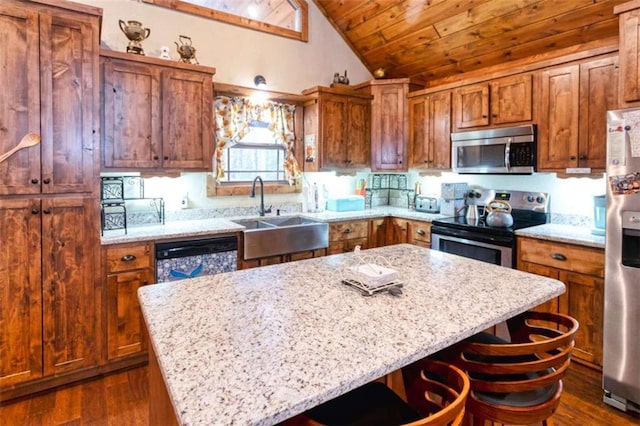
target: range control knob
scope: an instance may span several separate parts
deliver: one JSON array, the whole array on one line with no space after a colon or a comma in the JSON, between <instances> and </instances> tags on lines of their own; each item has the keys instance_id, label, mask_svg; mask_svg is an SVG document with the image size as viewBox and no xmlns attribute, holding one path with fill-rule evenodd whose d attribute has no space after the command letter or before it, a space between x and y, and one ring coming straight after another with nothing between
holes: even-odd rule
<instances>
[{"instance_id":1,"label":"range control knob","mask_svg":"<svg viewBox=\"0 0 640 426\"><path fill-rule=\"evenodd\" d=\"M527 201L529 202L533 202L535 199L536 198L532 195L528 195L527 197Z\"/></svg>"},{"instance_id":2,"label":"range control knob","mask_svg":"<svg viewBox=\"0 0 640 426\"><path fill-rule=\"evenodd\" d=\"M538 196L536 199L536 200L539 204L543 204L545 201L545 197L543 196Z\"/></svg>"}]
</instances>

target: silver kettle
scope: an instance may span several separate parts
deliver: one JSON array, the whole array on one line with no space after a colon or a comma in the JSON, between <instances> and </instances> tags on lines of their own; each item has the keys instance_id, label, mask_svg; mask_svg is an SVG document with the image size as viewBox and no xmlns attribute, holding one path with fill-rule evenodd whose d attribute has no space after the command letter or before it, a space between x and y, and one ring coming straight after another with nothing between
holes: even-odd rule
<instances>
[{"instance_id":1,"label":"silver kettle","mask_svg":"<svg viewBox=\"0 0 640 426\"><path fill-rule=\"evenodd\" d=\"M512 209L509 203L505 201L501 200L493 200L485 206L485 210L487 214L485 221L488 226L495 227L509 227L513 225L513 218L511 214Z\"/></svg>"}]
</instances>

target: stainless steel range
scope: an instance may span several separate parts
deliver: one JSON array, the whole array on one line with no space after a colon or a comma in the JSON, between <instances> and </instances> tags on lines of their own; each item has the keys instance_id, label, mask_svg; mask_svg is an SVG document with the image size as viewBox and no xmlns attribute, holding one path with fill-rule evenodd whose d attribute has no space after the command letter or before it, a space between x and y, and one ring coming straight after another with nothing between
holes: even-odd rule
<instances>
[{"instance_id":1,"label":"stainless steel range","mask_svg":"<svg viewBox=\"0 0 640 426\"><path fill-rule=\"evenodd\" d=\"M516 266L516 241L515 230L548 223L550 219L549 208L549 197L548 193L507 190L483 190L473 189L467 196L467 208L477 208L478 215L466 215L461 212L462 216L433 220L431 231L431 248L437 250L512 268ZM488 226L484 206L494 200L506 201L512 208L513 225L506 227Z\"/></svg>"}]
</instances>

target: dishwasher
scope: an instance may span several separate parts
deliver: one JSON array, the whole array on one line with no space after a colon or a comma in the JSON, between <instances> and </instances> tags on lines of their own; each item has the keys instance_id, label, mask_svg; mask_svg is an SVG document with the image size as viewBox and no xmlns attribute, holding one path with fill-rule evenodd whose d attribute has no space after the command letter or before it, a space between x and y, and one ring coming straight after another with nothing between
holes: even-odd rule
<instances>
[{"instance_id":1,"label":"dishwasher","mask_svg":"<svg viewBox=\"0 0 640 426\"><path fill-rule=\"evenodd\" d=\"M221 236L212 238L192 240L187 240L159 243L155 244L156 274L156 283L179 280L233 271L237 269L237 236Z\"/></svg>"}]
</instances>

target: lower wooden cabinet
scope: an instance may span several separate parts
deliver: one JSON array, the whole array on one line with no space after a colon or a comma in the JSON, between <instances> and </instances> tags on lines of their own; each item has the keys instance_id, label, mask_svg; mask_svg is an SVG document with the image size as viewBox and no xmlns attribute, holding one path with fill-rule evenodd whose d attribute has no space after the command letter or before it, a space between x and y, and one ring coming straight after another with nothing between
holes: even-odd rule
<instances>
[{"instance_id":1,"label":"lower wooden cabinet","mask_svg":"<svg viewBox=\"0 0 640 426\"><path fill-rule=\"evenodd\" d=\"M388 238L389 244L409 243L423 247L430 248L431 244L430 232L431 228L431 223L429 222L405 219L397 218L391 218L391 222L389 227Z\"/></svg>"},{"instance_id":2,"label":"lower wooden cabinet","mask_svg":"<svg viewBox=\"0 0 640 426\"><path fill-rule=\"evenodd\" d=\"M329 246L327 252L329 254L336 254L354 251L357 245L364 249L369 248L369 220L360 220L358 221L351 221L331 223L329 227Z\"/></svg>"},{"instance_id":3,"label":"lower wooden cabinet","mask_svg":"<svg viewBox=\"0 0 640 426\"><path fill-rule=\"evenodd\" d=\"M2 226L2 248L0 252L0 287L2 294L0 301L0 400L16 396L32 383L45 383L98 365L100 348L98 341L101 307L99 297L97 210L90 197L74 196L73 197L18 199L0 199L0 222Z\"/></svg>"},{"instance_id":4,"label":"lower wooden cabinet","mask_svg":"<svg viewBox=\"0 0 640 426\"><path fill-rule=\"evenodd\" d=\"M536 310L564 313L573 317L579 322L580 327L576 335L576 344L573 354L573 359L596 368L602 368L604 289L604 250L576 245L528 238L518 237L518 269L560 280L566 285L566 292L556 299L539 306Z\"/></svg>"},{"instance_id":5,"label":"lower wooden cabinet","mask_svg":"<svg viewBox=\"0 0 640 426\"><path fill-rule=\"evenodd\" d=\"M245 260L241 259L239 261L239 269L246 269L282 263L325 256L327 253L327 249L318 249L314 250L311 250L300 252L268 257L262 258Z\"/></svg>"},{"instance_id":6,"label":"lower wooden cabinet","mask_svg":"<svg viewBox=\"0 0 640 426\"><path fill-rule=\"evenodd\" d=\"M105 249L107 308L107 344L107 360L112 361L124 357L146 353L147 348L145 328L137 296L137 291L139 287L154 283L153 243L145 243L127 244L110 246Z\"/></svg>"}]
</instances>

